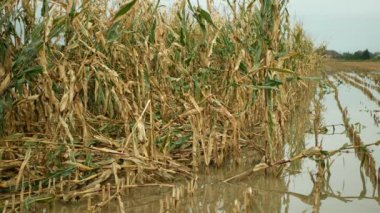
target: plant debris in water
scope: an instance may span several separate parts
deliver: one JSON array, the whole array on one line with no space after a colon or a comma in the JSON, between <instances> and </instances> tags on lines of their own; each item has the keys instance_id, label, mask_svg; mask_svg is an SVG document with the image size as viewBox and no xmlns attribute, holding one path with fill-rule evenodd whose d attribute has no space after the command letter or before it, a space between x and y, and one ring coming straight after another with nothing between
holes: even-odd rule
<instances>
[{"instance_id":1,"label":"plant debris in water","mask_svg":"<svg viewBox=\"0 0 380 213\"><path fill-rule=\"evenodd\" d=\"M122 210L121 196L123 189L148 186L174 187L167 182L179 176L193 178L196 170L202 166L220 166L228 156L238 160L243 147L255 147L263 151L263 165L275 165L285 157L279 148L283 145L284 124L302 96L313 90L313 86L305 79L312 78L320 64L320 50L315 49L300 26L291 27L285 1L271 0L257 2L253 0L241 2L229 1L228 15L221 15L213 7L212 1L208 1L208 8L202 8L184 0L178 1L168 10L160 10L160 1L126 1L110 3L98 0L70 1L57 1L5 0L0 3L0 200L2 210L27 210L33 203L61 199L68 201L87 198L90 210L99 209L113 199L117 199ZM90 198L96 194L102 194L101 202L92 205Z\"/></svg>"}]
</instances>

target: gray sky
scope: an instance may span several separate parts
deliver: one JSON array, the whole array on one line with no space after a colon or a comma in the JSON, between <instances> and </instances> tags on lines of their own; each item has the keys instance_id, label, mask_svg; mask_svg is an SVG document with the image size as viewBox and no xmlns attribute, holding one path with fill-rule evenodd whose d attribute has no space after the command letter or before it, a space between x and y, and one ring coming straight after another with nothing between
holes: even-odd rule
<instances>
[{"instance_id":1,"label":"gray sky","mask_svg":"<svg viewBox=\"0 0 380 213\"><path fill-rule=\"evenodd\" d=\"M360 49L364 49L368 48L371 52L380 52L380 0L290 0L289 11L295 20L301 22L310 37L318 44L323 42L327 44L329 49L334 49L341 52L348 51L352 52Z\"/></svg>"},{"instance_id":2,"label":"gray sky","mask_svg":"<svg viewBox=\"0 0 380 213\"><path fill-rule=\"evenodd\" d=\"M327 45L329 49L333 49L342 52L368 49L372 52L380 52L380 0L290 0L289 9L293 21L296 21L302 24L308 34L314 41L317 45L322 43ZM214 0L215 6L220 9L221 4L225 4L225 0ZM174 0L162 0L161 3L167 5L173 4ZM199 0L202 7L206 8L206 0ZM198 0L190 0L195 3Z\"/></svg>"}]
</instances>

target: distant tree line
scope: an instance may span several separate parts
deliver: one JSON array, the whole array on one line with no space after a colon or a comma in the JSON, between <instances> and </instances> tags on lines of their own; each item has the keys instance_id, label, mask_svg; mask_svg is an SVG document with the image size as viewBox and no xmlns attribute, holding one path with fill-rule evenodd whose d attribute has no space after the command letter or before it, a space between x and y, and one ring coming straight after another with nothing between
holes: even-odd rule
<instances>
[{"instance_id":1,"label":"distant tree line","mask_svg":"<svg viewBox=\"0 0 380 213\"><path fill-rule=\"evenodd\" d=\"M347 60L367 60L374 59L379 60L380 58L380 52L372 53L367 49L365 50L360 50L353 53L349 52L340 53L336 51L332 50L327 50L325 54L333 58Z\"/></svg>"}]
</instances>

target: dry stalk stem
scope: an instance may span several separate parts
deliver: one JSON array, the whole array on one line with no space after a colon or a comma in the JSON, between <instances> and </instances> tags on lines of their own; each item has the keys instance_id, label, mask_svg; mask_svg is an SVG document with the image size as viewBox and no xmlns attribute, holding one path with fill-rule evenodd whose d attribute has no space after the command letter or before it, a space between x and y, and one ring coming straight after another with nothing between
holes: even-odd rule
<instances>
[{"instance_id":1,"label":"dry stalk stem","mask_svg":"<svg viewBox=\"0 0 380 213\"><path fill-rule=\"evenodd\" d=\"M181 0L168 13L160 8L156 1L124 1L119 5L111 5L101 0L61 2L57 0L15 1L8 0L0 2L0 201L12 200L12 211L19 203L22 211L42 196L44 200L55 199L73 200L88 197L89 202L95 199L94 194L101 193L101 201L95 208L105 206L112 198L118 198L121 210L120 196L122 188L146 186L159 186L162 181L172 181L179 176L183 178L194 178L195 170L201 166L220 166L231 156L239 163L242 147L255 147L265 154L265 168L278 164L284 155L282 151L284 130L284 123L295 108L296 96L311 88L310 84L303 82L301 77L311 77L320 64L320 55L300 26L291 27L286 7L287 1L277 0L259 1L249 0L238 7L236 0L229 4L233 17L223 16L213 9L213 0L207 1L207 9L191 5L191 1ZM24 190L29 196L27 205L23 206Z\"/></svg>"}]
</instances>

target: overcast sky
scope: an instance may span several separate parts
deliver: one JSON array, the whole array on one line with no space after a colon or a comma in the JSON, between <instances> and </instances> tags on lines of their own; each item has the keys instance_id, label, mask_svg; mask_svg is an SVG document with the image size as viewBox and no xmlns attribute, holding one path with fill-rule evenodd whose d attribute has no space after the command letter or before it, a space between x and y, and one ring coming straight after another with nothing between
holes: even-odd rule
<instances>
[{"instance_id":1,"label":"overcast sky","mask_svg":"<svg viewBox=\"0 0 380 213\"><path fill-rule=\"evenodd\" d=\"M329 49L333 49L342 52L368 49L372 52L380 52L380 0L290 0L288 8L293 20L301 23L304 27L310 37L314 40L316 44L326 44ZM225 4L225 0L214 0L215 6L220 9L220 4ZM170 5L174 0L161 0L163 4ZM202 7L206 7L206 0L199 0ZM198 0L190 0L195 3Z\"/></svg>"},{"instance_id":2,"label":"overcast sky","mask_svg":"<svg viewBox=\"0 0 380 213\"><path fill-rule=\"evenodd\" d=\"M289 10L295 20L301 22L308 33L315 41L317 43L325 42L328 46L329 49L334 49L341 52L348 51L352 52L360 49L364 49L368 48L371 52L380 52L380 0L290 0Z\"/></svg>"}]
</instances>

